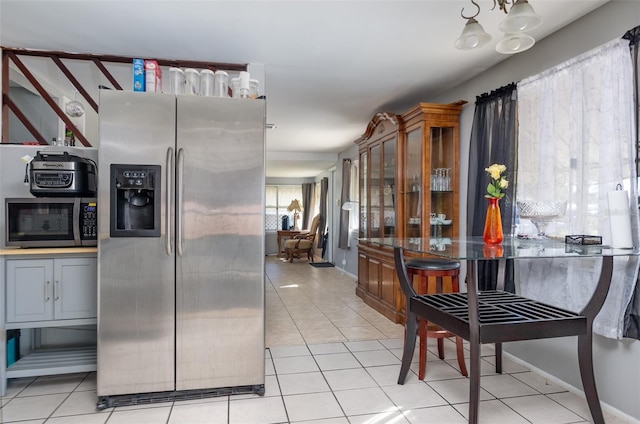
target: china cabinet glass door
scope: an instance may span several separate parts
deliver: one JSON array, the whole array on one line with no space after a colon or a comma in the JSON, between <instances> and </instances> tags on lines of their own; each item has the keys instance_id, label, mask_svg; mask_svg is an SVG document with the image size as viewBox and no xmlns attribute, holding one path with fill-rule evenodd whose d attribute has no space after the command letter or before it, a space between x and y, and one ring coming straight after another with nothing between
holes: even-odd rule
<instances>
[{"instance_id":1,"label":"china cabinet glass door","mask_svg":"<svg viewBox=\"0 0 640 424\"><path fill-rule=\"evenodd\" d=\"M455 160L453 147L455 132L453 127L430 127L429 131L430 137L430 165L431 173L430 177L431 207L430 216L431 234L439 238L453 237L453 220L456 197L454 193L454 188L457 183Z\"/></svg>"},{"instance_id":2,"label":"china cabinet glass door","mask_svg":"<svg viewBox=\"0 0 640 424\"><path fill-rule=\"evenodd\" d=\"M367 223L368 223L367 215L368 205L368 184L367 180L368 170L368 154L364 152L360 154L360 169L359 176L360 198L359 207L360 211L359 228L359 238L365 238L370 237L369 235Z\"/></svg>"},{"instance_id":3,"label":"china cabinet glass door","mask_svg":"<svg viewBox=\"0 0 640 424\"><path fill-rule=\"evenodd\" d=\"M405 214L405 219L406 237L421 237L422 207L422 199L421 195L422 181L422 135L421 126L406 133L406 138L405 177L405 191L406 195Z\"/></svg>"},{"instance_id":4,"label":"china cabinet glass door","mask_svg":"<svg viewBox=\"0 0 640 424\"><path fill-rule=\"evenodd\" d=\"M396 236L396 211L395 207L396 199L396 184L395 180L396 172L396 138L383 142L383 152L382 169L383 177L382 198L382 202L384 213L383 217L384 221L384 237L392 237Z\"/></svg>"},{"instance_id":5,"label":"china cabinet glass door","mask_svg":"<svg viewBox=\"0 0 640 424\"><path fill-rule=\"evenodd\" d=\"M370 166L369 170L370 178L369 185L370 191L370 212L369 214L370 222L369 226L371 237L375 238L382 237L381 227L382 223L381 216L381 149L380 145L371 147L370 152Z\"/></svg>"}]
</instances>

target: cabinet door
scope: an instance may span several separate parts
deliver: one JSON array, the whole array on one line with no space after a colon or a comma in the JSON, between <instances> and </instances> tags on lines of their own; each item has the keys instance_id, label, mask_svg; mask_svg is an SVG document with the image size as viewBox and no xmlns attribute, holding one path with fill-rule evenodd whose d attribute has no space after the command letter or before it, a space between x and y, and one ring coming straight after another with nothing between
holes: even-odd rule
<instances>
[{"instance_id":1,"label":"cabinet door","mask_svg":"<svg viewBox=\"0 0 640 424\"><path fill-rule=\"evenodd\" d=\"M396 297L396 290L395 277L396 273L395 268L392 263L381 262L381 300L387 304L391 308L395 309Z\"/></svg>"},{"instance_id":2,"label":"cabinet door","mask_svg":"<svg viewBox=\"0 0 640 424\"><path fill-rule=\"evenodd\" d=\"M368 292L376 298L380 298L380 263L377 259L369 258L368 263Z\"/></svg>"},{"instance_id":3,"label":"cabinet door","mask_svg":"<svg viewBox=\"0 0 640 424\"><path fill-rule=\"evenodd\" d=\"M383 144L382 181L383 182L382 193L383 219L384 226L383 237L396 237L396 185L396 142L395 137L382 143Z\"/></svg>"},{"instance_id":4,"label":"cabinet door","mask_svg":"<svg viewBox=\"0 0 640 424\"><path fill-rule=\"evenodd\" d=\"M368 257L360 252L358 255L358 286L362 291L364 293L368 291Z\"/></svg>"},{"instance_id":5,"label":"cabinet door","mask_svg":"<svg viewBox=\"0 0 640 424\"><path fill-rule=\"evenodd\" d=\"M457 171L455 148L456 140L454 127L432 126L428 128L430 152L430 188L431 194L430 211L432 218L430 235L435 238L438 248L444 248L444 244L448 238L458 236L455 230L459 223L455 222L458 216Z\"/></svg>"},{"instance_id":6,"label":"cabinet door","mask_svg":"<svg viewBox=\"0 0 640 424\"><path fill-rule=\"evenodd\" d=\"M360 153L359 189L360 203L359 232L359 237L364 238L369 237L368 224L368 201L369 197L368 188L368 156L367 152Z\"/></svg>"},{"instance_id":7,"label":"cabinet door","mask_svg":"<svg viewBox=\"0 0 640 424\"><path fill-rule=\"evenodd\" d=\"M423 153L422 144L422 126L416 126L416 128L408 131L406 135L405 174L404 180L406 185L404 189L406 194L405 207L405 236L410 238L417 237L421 237L422 233L421 229L422 223L422 157Z\"/></svg>"},{"instance_id":8,"label":"cabinet door","mask_svg":"<svg viewBox=\"0 0 640 424\"><path fill-rule=\"evenodd\" d=\"M97 258L69 258L67 259L55 259L55 265L53 294L55 307L54 312L55 319L70 319L93 318L97 316Z\"/></svg>"},{"instance_id":9,"label":"cabinet door","mask_svg":"<svg viewBox=\"0 0 640 424\"><path fill-rule=\"evenodd\" d=\"M381 196L382 192L381 171L381 148L379 144L370 148L369 169L369 231L370 237L374 238L383 237L381 229L384 225L384 222L382 216L382 207Z\"/></svg>"},{"instance_id":10,"label":"cabinet door","mask_svg":"<svg viewBox=\"0 0 640 424\"><path fill-rule=\"evenodd\" d=\"M6 265L7 279L6 298L7 310L7 322L11 323L16 322L45 321L53 319L53 260L7 260Z\"/></svg>"}]
</instances>

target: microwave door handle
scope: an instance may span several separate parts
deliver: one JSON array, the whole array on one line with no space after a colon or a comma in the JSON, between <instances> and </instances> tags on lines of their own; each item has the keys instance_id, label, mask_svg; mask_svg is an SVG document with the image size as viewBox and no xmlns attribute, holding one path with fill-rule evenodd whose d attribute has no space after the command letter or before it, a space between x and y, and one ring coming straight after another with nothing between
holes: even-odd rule
<instances>
[{"instance_id":1,"label":"microwave door handle","mask_svg":"<svg viewBox=\"0 0 640 424\"><path fill-rule=\"evenodd\" d=\"M183 192L184 154L184 148L179 148L177 156L177 179L176 188L177 194L176 217L177 228L176 243L177 252L179 256L182 256L184 251L183 236Z\"/></svg>"},{"instance_id":2,"label":"microwave door handle","mask_svg":"<svg viewBox=\"0 0 640 424\"><path fill-rule=\"evenodd\" d=\"M74 245L79 247L81 244L81 239L80 235L82 227L82 224L80 220L81 198L75 198L73 204L73 223L77 223L77 227L74 225L72 225L73 229Z\"/></svg>"},{"instance_id":3,"label":"microwave door handle","mask_svg":"<svg viewBox=\"0 0 640 424\"><path fill-rule=\"evenodd\" d=\"M174 150L170 146L167 150L166 167L166 183L167 191L165 208L166 212L165 214L166 226L165 232L166 244L165 246L167 255L170 256L173 254L173 247L171 241L172 234L171 229L172 228L171 223L172 195L172 172L174 165Z\"/></svg>"}]
</instances>

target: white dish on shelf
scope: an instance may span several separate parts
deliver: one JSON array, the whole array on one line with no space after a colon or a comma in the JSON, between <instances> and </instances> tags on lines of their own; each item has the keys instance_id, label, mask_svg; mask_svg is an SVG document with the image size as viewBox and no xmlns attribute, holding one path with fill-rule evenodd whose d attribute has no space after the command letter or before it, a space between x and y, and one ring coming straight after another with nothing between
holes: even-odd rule
<instances>
[{"instance_id":1,"label":"white dish on shelf","mask_svg":"<svg viewBox=\"0 0 640 424\"><path fill-rule=\"evenodd\" d=\"M430 219L430 224L433 225L450 225L452 222L452 220L441 220L437 218L435 219Z\"/></svg>"}]
</instances>

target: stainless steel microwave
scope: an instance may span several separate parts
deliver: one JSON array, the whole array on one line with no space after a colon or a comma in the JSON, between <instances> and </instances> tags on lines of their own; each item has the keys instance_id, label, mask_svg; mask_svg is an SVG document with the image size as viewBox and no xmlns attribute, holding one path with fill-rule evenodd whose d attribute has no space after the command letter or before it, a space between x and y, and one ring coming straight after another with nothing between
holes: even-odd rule
<instances>
[{"instance_id":1,"label":"stainless steel microwave","mask_svg":"<svg viewBox=\"0 0 640 424\"><path fill-rule=\"evenodd\" d=\"M95 198L79 198L42 197L38 198L5 198L5 238L6 246L33 247L97 246L97 203Z\"/></svg>"}]
</instances>

